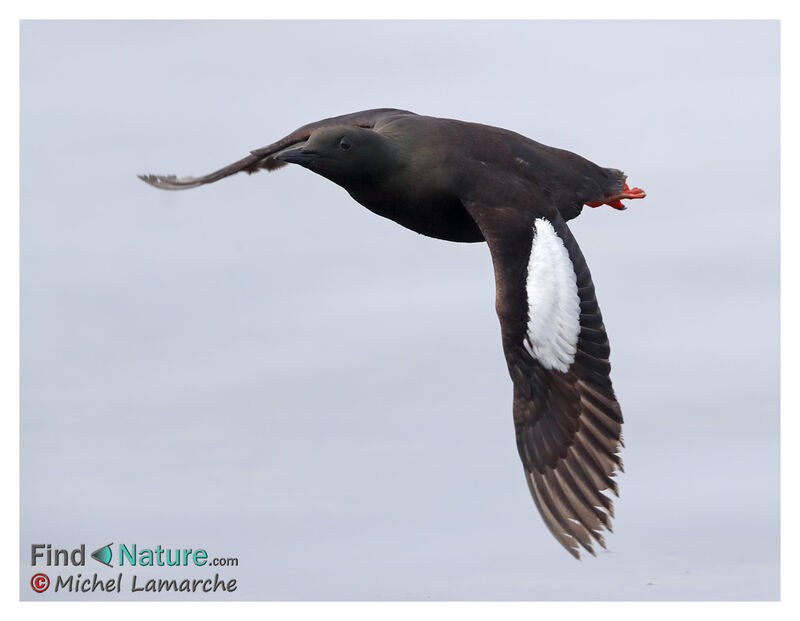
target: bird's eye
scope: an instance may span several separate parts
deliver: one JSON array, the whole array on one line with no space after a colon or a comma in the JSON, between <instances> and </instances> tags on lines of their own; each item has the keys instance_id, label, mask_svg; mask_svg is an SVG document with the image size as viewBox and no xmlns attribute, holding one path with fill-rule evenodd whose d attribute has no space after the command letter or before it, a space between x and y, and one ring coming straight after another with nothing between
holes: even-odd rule
<instances>
[{"instance_id":1,"label":"bird's eye","mask_svg":"<svg viewBox=\"0 0 800 621\"><path fill-rule=\"evenodd\" d=\"M346 137L342 137L339 142L339 148L344 151L346 151L350 149L352 145L350 141Z\"/></svg>"}]
</instances>

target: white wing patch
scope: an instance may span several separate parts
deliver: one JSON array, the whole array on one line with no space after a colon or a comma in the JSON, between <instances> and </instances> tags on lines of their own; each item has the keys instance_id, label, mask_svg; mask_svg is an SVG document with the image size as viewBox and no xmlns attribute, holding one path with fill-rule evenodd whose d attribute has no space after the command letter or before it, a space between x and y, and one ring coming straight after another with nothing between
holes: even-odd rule
<instances>
[{"instance_id":1,"label":"white wing patch","mask_svg":"<svg viewBox=\"0 0 800 621\"><path fill-rule=\"evenodd\" d=\"M546 368L566 372L574 361L580 329L580 303L575 272L566 247L548 220L541 218L535 221L535 234L528 267L527 290L529 313L527 336L524 345L528 352Z\"/></svg>"}]
</instances>

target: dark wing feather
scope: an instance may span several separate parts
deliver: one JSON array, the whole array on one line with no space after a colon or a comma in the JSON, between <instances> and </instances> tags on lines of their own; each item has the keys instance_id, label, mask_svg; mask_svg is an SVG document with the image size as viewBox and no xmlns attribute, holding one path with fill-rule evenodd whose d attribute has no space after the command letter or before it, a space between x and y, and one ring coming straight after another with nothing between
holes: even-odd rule
<instances>
[{"instance_id":1,"label":"dark wing feather","mask_svg":"<svg viewBox=\"0 0 800 621\"><path fill-rule=\"evenodd\" d=\"M282 166L286 163L272 158L263 158L252 154L242 159L212 173L199 177L178 177L174 175L160 175L150 174L137 176L142 180L155 187L166 190L179 190L188 189L215 182L230 175L240 172L254 173L261 169L272 170Z\"/></svg>"},{"instance_id":2,"label":"dark wing feather","mask_svg":"<svg viewBox=\"0 0 800 621\"><path fill-rule=\"evenodd\" d=\"M575 273L580 303L580 329L574 361L564 372L544 366L524 345L528 329L529 307L526 288L528 266L534 240L535 211L520 208L494 207L482 203L465 201L465 206L484 234L492 255L496 280L496 305L502 333L504 351L514 386L513 414L518 448L528 485L536 505L548 528L561 545L578 559L580 546L594 555L594 543L605 547L602 530L611 530L612 501L603 491L610 490L617 495L617 485L613 478L622 465L620 457L622 415L610 381L609 346L590 273L582 253L565 222L555 209L544 210L567 251Z\"/></svg>"},{"instance_id":3,"label":"dark wing feather","mask_svg":"<svg viewBox=\"0 0 800 621\"><path fill-rule=\"evenodd\" d=\"M415 114L411 112L387 108L358 112L326 119L305 125L283 138L267 146L254 150L246 157L214 172L200 177L177 177L173 175L137 175L140 179L157 188L168 190L177 190L188 189L215 182L230 175L240 172L254 173L262 169L270 171L287 164L275 158L280 152L297 146L306 141L314 130L327 126L348 125L366 128L372 128L382 121L401 116Z\"/></svg>"}]
</instances>

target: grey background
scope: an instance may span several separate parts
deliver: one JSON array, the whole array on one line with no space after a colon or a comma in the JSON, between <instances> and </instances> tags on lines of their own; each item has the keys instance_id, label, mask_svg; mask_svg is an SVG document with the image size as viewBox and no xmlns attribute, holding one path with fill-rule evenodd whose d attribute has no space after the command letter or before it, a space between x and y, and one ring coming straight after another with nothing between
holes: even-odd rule
<instances>
[{"instance_id":1,"label":"grey background","mask_svg":"<svg viewBox=\"0 0 800 621\"><path fill-rule=\"evenodd\" d=\"M210 556L237 556L241 565L218 573L239 580L239 591L222 599L771 599L779 598L779 27L777 22L23 22L21 29L21 598L44 599L30 590L30 543L94 549L109 542L208 549ZM625 466L609 552L577 563L550 537L530 500L514 445L510 381L502 358L489 256L484 244L460 245L423 238L362 209L342 189L296 166L182 193L158 192L134 178L140 172L199 174L214 170L314 119L383 105L502 126L626 171L649 195L625 212L590 208L571 225L592 269L612 346L612 375L625 415ZM192 577L213 571L142 569L138 576ZM89 559L84 574L102 568Z\"/></svg>"}]
</instances>

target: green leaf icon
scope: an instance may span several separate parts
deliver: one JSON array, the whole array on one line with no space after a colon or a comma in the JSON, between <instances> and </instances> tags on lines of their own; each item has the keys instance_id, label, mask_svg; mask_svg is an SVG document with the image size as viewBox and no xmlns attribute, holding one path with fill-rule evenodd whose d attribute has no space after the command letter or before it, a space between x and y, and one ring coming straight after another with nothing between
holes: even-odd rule
<instances>
[{"instance_id":1,"label":"green leaf icon","mask_svg":"<svg viewBox=\"0 0 800 621\"><path fill-rule=\"evenodd\" d=\"M91 557L99 562L104 564L109 567L113 567L110 562L112 558L112 552L111 548L112 542L100 548L91 553Z\"/></svg>"}]
</instances>

